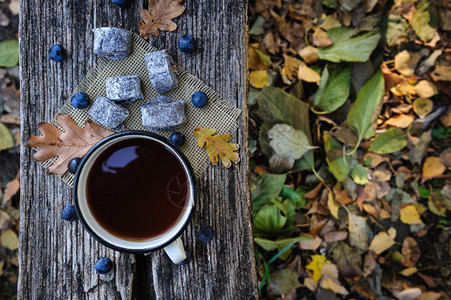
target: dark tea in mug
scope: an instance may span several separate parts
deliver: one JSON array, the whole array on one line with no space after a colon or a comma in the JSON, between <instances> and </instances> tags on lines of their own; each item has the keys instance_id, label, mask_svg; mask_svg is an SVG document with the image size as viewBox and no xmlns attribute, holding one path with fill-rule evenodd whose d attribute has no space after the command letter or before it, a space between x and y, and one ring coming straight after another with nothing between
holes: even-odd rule
<instances>
[{"instance_id":1,"label":"dark tea in mug","mask_svg":"<svg viewBox=\"0 0 451 300\"><path fill-rule=\"evenodd\" d=\"M189 193L189 181L182 162L163 144L151 139L136 137L119 141L109 146L97 157L89 171L86 183L86 194L88 207L96 221L107 231L113 235L123 239L132 240L142 240L151 238L162 234L171 228L183 214Z\"/></svg>"}]
</instances>

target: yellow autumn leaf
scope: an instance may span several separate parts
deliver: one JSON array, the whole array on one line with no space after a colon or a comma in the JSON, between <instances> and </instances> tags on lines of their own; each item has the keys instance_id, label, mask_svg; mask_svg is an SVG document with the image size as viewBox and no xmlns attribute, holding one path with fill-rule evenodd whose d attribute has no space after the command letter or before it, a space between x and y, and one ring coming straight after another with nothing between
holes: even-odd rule
<instances>
[{"instance_id":1,"label":"yellow autumn leaf","mask_svg":"<svg viewBox=\"0 0 451 300\"><path fill-rule=\"evenodd\" d=\"M345 296L349 294L349 292L342 286L338 280L335 280L331 278L324 278L321 282L320 284L321 288L333 291L336 294L341 294Z\"/></svg>"},{"instance_id":2,"label":"yellow autumn leaf","mask_svg":"<svg viewBox=\"0 0 451 300\"><path fill-rule=\"evenodd\" d=\"M414 120L414 118L412 116L403 114L401 114L387 120L385 123L387 125L393 126L399 128L407 128Z\"/></svg>"},{"instance_id":3,"label":"yellow autumn leaf","mask_svg":"<svg viewBox=\"0 0 451 300\"><path fill-rule=\"evenodd\" d=\"M321 271L323 267L324 264L330 264L331 262L327 260L325 256L321 255L312 255L311 258L312 259L310 263L306 266L306 269L311 271L310 273L312 278L317 282L321 279Z\"/></svg>"},{"instance_id":4,"label":"yellow autumn leaf","mask_svg":"<svg viewBox=\"0 0 451 300\"><path fill-rule=\"evenodd\" d=\"M380 254L394 245L395 243L394 239L393 234L390 234L390 235L386 232L379 232L373 239L368 249L379 255Z\"/></svg>"},{"instance_id":5,"label":"yellow autumn leaf","mask_svg":"<svg viewBox=\"0 0 451 300\"><path fill-rule=\"evenodd\" d=\"M330 212L337 220L338 218L338 212L340 207L339 206L335 201L334 198L333 193L331 190L328 195L328 200L327 204Z\"/></svg>"},{"instance_id":6,"label":"yellow autumn leaf","mask_svg":"<svg viewBox=\"0 0 451 300\"><path fill-rule=\"evenodd\" d=\"M411 53L406 50L404 50L395 55L395 63L394 65L396 70L401 74L405 76L410 76L414 75L414 70L416 66L421 58L421 55L417 53Z\"/></svg>"},{"instance_id":7,"label":"yellow autumn leaf","mask_svg":"<svg viewBox=\"0 0 451 300\"><path fill-rule=\"evenodd\" d=\"M301 80L308 82L313 82L317 83L318 86L321 78L319 74L312 69L308 67L305 63L302 62L299 67L298 72L298 78Z\"/></svg>"},{"instance_id":8,"label":"yellow autumn leaf","mask_svg":"<svg viewBox=\"0 0 451 300\"><path fill-rule=\"evenodd\" d=\"M416 114L421 118L423 118L431 112L432 112L433 108L433 103L430 99L424 98L417 98L413 103L413 109Z\"/></svg>"},{"instance_id":9,"label":"yellow autumn leaf","mask_svg":"<svg viewBox=\"0 0 451 300\"><path fill-rule=\"evenodd\" d=\"M284 65L281 70L282 74L286 76L289 80L293 80L296 76L298 71L299 66L301 65L302 61L293 57L286 55L284 55Z\"/></svg>"},{"instance_id":10,"label":"yellow autumn leaf","mask_svg":"<svg viewBox=\"0 0 451 300\"><path fill-rule=\"evenodd\" d=\"M250 77L250 82L251 86L252 86L259 89L263 88L265 86L269 86L268 79L269 81L269 76L266 70L254 70L256 71L251 71L249 75Z\"/></svg>"},{"instance_id":11,"label":"yellow autumn leaf","mask_svg":"<svg viewBox=\"0 0 451 300\"><path fill-rule=\"evenodd\" d=\"M317 55L318 49L316 48L311 46L307 46L298 52L299 55L307 64L315 62L319 59L318 53Z\"/></svg>"},{"instance_id":12,"label":"yellow autumn leaf","mask_svg":"<svg viewBox=\"0 0 451 300\"><path fill-rule=\"evenodd\" d=\"M418 96L422 98L429 98L437 94L438 92L436 87L431 82L426 80L422 80L414 86L414 89Z\"/></svg>"},{"instance_id":13,"label":"yellow autumn leaf","mask_svg":"<svg viewBox=\"0 0 451 300\"><path fill-rule=\"evenodd\" d=\"M440 175L443 174L446 169L445 165L441 162L439 157L430 156L432 157L427 157L423 165L422 176L423 174L423 181Z\"/></svg>"},{"instance_id":14,"label":"yellow autumn leaf","mask_svg":"<svg viewBox=\"0 0 451 300\"><path fill-rule=\"evenodd\" d=\"M16 250L18 247L18 238L16 234L13 230L9 229L1 233L0 240L1 245L11 250Z\"/></svg>"},{"instance_id":15,"label":"yellow autumn leaf","mask_svg":"<svg viewBox=\"0 0 451 300\"><path fill-rule=\"evenodd\" d=\"M400 210L400 218L403 223L411 225L414 224L421 224L423 223L417 210L414 205L407 205Z\"/></svg>"},{"instance_id":16,"label":"yellow autumn leaf","mask_svg":"<svg viewBox=\"0 0 451 300\"><path fill-rule=\"evenodd\" d=\"M407 268L399 272L402 275L407 277L412 275L416 273L419 270L415 267L410 267L408 268Z\"/></svg>"},{"instance_id":17,"label":"yellow autumn leaf","mask_svg":"<svg viewBox=\"0 0 451 300\"><path fill-rule=\"evenodd\" d=\"M229 134L216 134L216 129L210 128L196 127L193 132L198 142L199 147L203 147L205 145L208 156L210 160L213 164L217 164L219 160L218 157L220 158L225 168L231 167L232 162L238 163L240 159L238 153L236 152L239 148L237 144L232 143L228 143L233 137Z\"/></svg>"},{"instance_id":18,"label":"yellow autumn leaf","mask_svg":"<svg viewBox=\"0 0 451 300\"><path fill-rule=\"evenodd\" d=\"M255 48L255 45L250 45L249 50L249 68L252 70L265 70L268 68L267 67L261 59L258 53Z\"/></svg>"}]
</instances>

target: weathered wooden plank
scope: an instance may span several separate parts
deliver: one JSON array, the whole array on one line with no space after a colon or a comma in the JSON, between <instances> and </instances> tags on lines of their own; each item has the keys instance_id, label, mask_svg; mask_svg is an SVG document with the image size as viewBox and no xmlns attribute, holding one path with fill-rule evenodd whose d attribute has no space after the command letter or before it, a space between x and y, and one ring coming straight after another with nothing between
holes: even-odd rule
<instances>
[{"instance_id":1,"label":"weathered wooden plank","mask_svg":"<svg viewBox=\"0 0 451 300\"><path fill-rule=\"evenodd\" d=\"M135 264L133 256L118 253L102 246L89 236L78 222L68 223L60 218L60 209L72 202L70 188L55 176L46 176L44 171L34 162L30 161L30 150L22 147L21 160L21 187L20 268L18 291L18 299L131 299ZM28 135L37 134L36 124L40 121L52 119L77 84L94 63L95 57L92 51L92 28L105 25L122 26L126 28L135 28L140 8L137 3L132 8L123 11L115 7L108 1L21 1L20 28L21 110L23 145ZM115 275L113 279L104 281L95 273L93 266L98 258L106 255L116 262ZM60 64L48 60L47 50L56 42L67 48L68 58Z\"/></svg>"},{"instance_id":2,"label":"weathered wooden plank","mask_svg":"<svg viewBox=\"0 0 451 300\"><path fill-rule=\"evenodd\" d=\"M239 130L233 134L240 145L241 163L227 170L221 167L210 167L199 181L202 192L196 203L197 207L191 224L183 235L184 244L194 252L194 261L186 266L173 265L162 250L136 258L109 250L101 246L85 233L80 224L63 222L59 216L60 209L71 202L70 190L56 177L46 175L30 158L30 150L23 148L21 160L21 217L19 299L51 299L64 297L78 299L152 299L156 298L173 299L241 299L256 298L256 278L253 248L248 172L246 85L247 81L247 0L214 0L183 1L187 11L177 20L178 30L150 40L153 46L167 49L179 64L208 84L222 96L244 110L239 120ZM106 0L92 2L84 1L34 1L22 1L20 27L22 125L23 143L30 134L36 134L36 123L42 120L50 120L95 60L92 50L91 28L109 25L135 30L141 8L138 0L125 10L117 9ZM112 282L103 282L91 269L97 258L104 255L114 256L118 265ZM60 65L47 61L47 49L57 41L68 49L69 58ZM195 54L186 54L177 50L177 39L187 32L197 39L199 48ZM197 239L197 230L204 225L211 225L217 234L215 240L205 245Z\"/></svg>"}]
</instances>

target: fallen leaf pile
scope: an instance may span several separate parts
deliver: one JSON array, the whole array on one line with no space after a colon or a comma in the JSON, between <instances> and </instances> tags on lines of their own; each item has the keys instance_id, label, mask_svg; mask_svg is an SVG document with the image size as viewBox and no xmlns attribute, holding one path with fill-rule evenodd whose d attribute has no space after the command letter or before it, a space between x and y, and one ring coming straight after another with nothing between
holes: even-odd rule
<instances>
[{"instance_id":1,"label":"fallen leaf pile","mask_svg":"<svg viewBox=\"0 0 451 300\"><path fill-rule=\"evenodd\" d=\"M365 0L306 0L266 0L252 2L250 6L250 34L249 57L250 81L249 102L249 145L251 157L254 234L259 271L259 291L261 299L448 299L451 294L451 220L451 127L451 52L449 34L451 27L451 7L448 1L406 0L383 1Z\"/></svg>"},{"instance_id":2,"label":"fallen leaf pile","mask_svg":"<svg viewBox=\"0 0 451 300\"><path fill-rule=\"evenodd\" d=\"M45 161L56 156L59 158L49 167L48 172L53 174L62 175L67 171L69 162L72 158L83 157L93 145L102 139L114 133L106 129L101 126L87 121L84 128L76 124L69 115L58 115L56 118L57 123L62 127L62 131L52 124L48 123L39 123L38 128L43 136L30 136L28 139L29 147L39 147L39 150L33 154L33 159L40 162Z\"/></svg>"},{"instance_id":3,"label":"fallen leaf pile","mask_svg":"<svg viewBox=\"0 0 451 300\"><path fill-rule=\"evenodd\" d=\"M238 150L238 145L233 143L228 143L233 137L229 134L219 134L215 135L216 130L211 128L196 127L193 132L198 142L199 147L205 147L210 161L211 162L216 165L220 161L217 159L221 159L222 164L227 168L231 166L232 162L237 163L239 162L239 155L236 151Z\"/></svg>"},{"instance_id":4,"label":"fallen leaf pile","mask_svg":"<svg viewBox=\"0 0 451 300\"><path fill-rule=\"evenodd\" d=\"M185 11L185 7L179 4L184 0L150 0L149 3L149 10L145 9L142 10L142 21L138 22L138 26L140 33L141 37L147 39L151 36L159 36L160 30L165 31L175 31L178 25L171 20L181 15Z\"/></svg>"}]
</instances>

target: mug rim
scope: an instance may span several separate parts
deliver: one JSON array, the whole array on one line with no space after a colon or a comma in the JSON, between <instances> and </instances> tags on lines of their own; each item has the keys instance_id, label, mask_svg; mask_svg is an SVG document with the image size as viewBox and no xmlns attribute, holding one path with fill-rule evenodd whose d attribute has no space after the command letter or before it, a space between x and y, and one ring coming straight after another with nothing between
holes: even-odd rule
<instances>
[{"instance_id":1,"label":"mug rim","mask_svg":"<svg viewBox=\"0 0 451 300\"><path fill-rule=\"evenodd\" d=\"M176 146L163 136L150 132L138 130L128 130L113 134L97 142L83 157L76 171L72 191L75 209L78 217L85 230L100 243L114 250L121 251L119 252L134 254L145 253L161 249L174 242L185 230L191 220L193 211L195 207L195 201L197 193L195 187L196 178L194 175L191 164L187 158ZM193 205L192 205L185 222L177 233L170 239L162 245L155 247L139 249L133 249L121 247L113 244L100 236L91 228L81 212L81 208L79 206L79 199L77 193L81 171L89 158L91 156L101 147L106 143L112 140L129 135L147 136L155 139L162 143L166 146L169 147L181 157L182 163L186 166L187 174L191 179L192 189Z\"/></svg>"}]
</instances>

